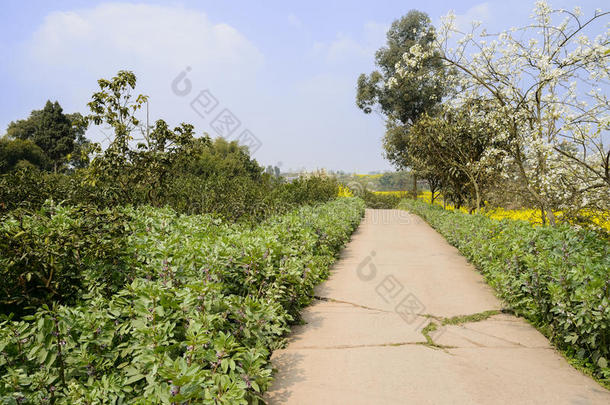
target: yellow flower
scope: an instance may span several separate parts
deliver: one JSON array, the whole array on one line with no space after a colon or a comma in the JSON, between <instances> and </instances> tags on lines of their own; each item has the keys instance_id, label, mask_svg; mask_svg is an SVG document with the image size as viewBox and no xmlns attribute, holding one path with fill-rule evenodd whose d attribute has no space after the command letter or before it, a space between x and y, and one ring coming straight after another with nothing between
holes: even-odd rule
<instances>
[{"instance_id":1,"label":"yellow flower","mask_svg":"<svg viewBox=\"0 0 610 405\"><path fill-rule=\"evenodd\" d=\"M340 184L338 190L338 197L353 197L353 193L346 187Z\"/></svg>"},{"instance_id":2,"label":"yellow flower","mask_svg":"<svg viewBox=\"0 0 610 405\"><path fill-rule=\"evenodd\" d=\"M543 223L542 214L539 209L521 209L515 210L498 207L496 208L484 209L480 212L492 219L499 220L505 219L526 221L534 225L540 225ZM589 211L583 213L586 217L590 218L593 223L606 231L610 232L610 214L606 213ZM431 203L431 195L430 191L423 191L418 196L418 198L428 203ZM556 218L561 219L563 212L559 211L554 212ZM444 207L448 210L454 211L455 207L449 204ZM442 206L442 199L437 197L435 204ZM462 206L459 211L467 213L469 211Z\"/></svg>"}]
</instances>

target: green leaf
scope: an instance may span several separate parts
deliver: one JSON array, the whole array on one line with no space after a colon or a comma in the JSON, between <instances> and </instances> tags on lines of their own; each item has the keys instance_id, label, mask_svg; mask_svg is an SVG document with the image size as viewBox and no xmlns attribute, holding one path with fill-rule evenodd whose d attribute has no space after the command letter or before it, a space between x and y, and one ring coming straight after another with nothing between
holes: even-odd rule
<instances>
[{"instance_id":1,"label":"green leaf","mask_svg":"<svg viewBox=\"0 0 610 405\"><path fill-rule=\"evenodd\" d=\"M129 385L142 379L146 377L145 376L141 374L137 374L133 375L126 380L124 384L127 385Z\"/></svg>"}]
</instances>

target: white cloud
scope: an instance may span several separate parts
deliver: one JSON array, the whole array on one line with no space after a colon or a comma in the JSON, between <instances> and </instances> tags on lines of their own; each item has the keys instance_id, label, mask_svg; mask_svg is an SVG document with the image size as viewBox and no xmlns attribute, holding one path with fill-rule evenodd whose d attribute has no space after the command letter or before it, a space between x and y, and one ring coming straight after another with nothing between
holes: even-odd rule
<instances>
[{"instance_id":1,"label":"white cloud","mask_svg":"<svg viewBox=\"0 0 610 405\"><path fill-rule=\"evenodd\" d=\"M91 9L69 12L56 12L47 16L44 21L26 45L27 56L37 63L57 67L67 66L94 67L110 58L129 61L133 63L144 61L165 66L181 67L184 63L203 64L210 67L224 65L237 65L248 62L248 66L259 67L263 61L262 53L232 26L223 23L213 24L204 13L186 9L142 4L106 3Z\"/></svg>"},{"instance_id":2,"label":"white cloud","mask_svg":"<svg viewBox=\"0 0 610 405\"><path fill-rule=\"evenodd\" d=\"M40 97L29 109L40 108L47 98L59 100L66 112L87 112L86 104L97 87L96 80L102 77L110 78L120 69L134 70L138 78L136 92L150 95L151 121L162 117L172 126L184 121L194 124L199 134L204 130L214 134L209 124L220 109L229 108L243 124L239 131L249 128L264 144L254 157L264 164L286 163L284 168L301 166L351 169L361 167L365 170L387 166L378 152L370 156L371 150L380 150L378 137L383 133L383 126L361 113L354 105L354 90L357 74L372 68L374 51L383 44L385 30L381 24L367 23L355 39L340 35L321 46L319 54L313 55L322 66L312 62L310 54L303 59L308 68L287 80L281 64L265 66L265 58L256 45L231 25L210 20L203 12L186 8L142 4L106 3L95 7L49 14L13 58L11 76L30 100ZM212 116L202 117L196 114L188 104L203 89L209 89L220 103ZM181 98L172 92L171 83L187 66L191 67L188 77L192 84L192 93ZM98 131L87 135L96 141L102 141L103 135ZM288 22L300 23L298 17L288 17ZM321 71L337 69L329 74L316 75ZM334 63L345 63L344 69Z\"/></svg>"},{"instance_id":3,"label":"white cloud","mask_svg":"<svg viewBox=\"0 0 610 405\"><path fill-rule=\"evenodd\" d=\"M229 24L213 22L202 12L181 7L169 7L143 4L105 3L93 8L49 14L21 48L14 61L14 74L26 90L41 97L59 100L66 111L87 111L86 104L97 87L96 80L102 77L111 78L120 69L133 70L139 79L136 92L150 95L151 120L162 118L172 125L182 122L192 122L199 131L209 131L209 121L212 117L201 118L189 106L190 101L203 89L210 89L220 103L219 108L230 108L246 126L249 122L242 106L256 94L255 82L263 67L264 57L254 44ZM192 84L192 92L183 98L171 92L171 82L187 65L190 69L188 77ZM104 138L97 129L87 133L97 142Z\"/></svg>"},{"instance_id":4,"label":"white cloud","mask_svg":"<svg viewBox=\"0 0 610 405\"><path fill-rule=\"evenodd\" d=\"M471 29L473 21L479 21L487 25L492 16L490 3L485 2L476 5L470 8L465 12L461 14L456 14L456 19L455 21L457 29L463 32L467 32Z\"/></svg>"},{"instance_id":5,"label":"white cloud","mask_svg":"<svg viewBox=\"0 0 610 405\"><path fill-rule=\"evenodd\" d=\"M350 37L340 33L338 34L336 39L328 43L323 43L319 42L314 45L314 51L323 54L328 62L335 63L351 59L352 58L360 58L369 55L365 46Z\"/></svg>"},{"instance_id":6,"label":"white cloud","mask_svg":"<svg viewBox=\"0 0 610 405\"><path fill-rule=\"evenodd\" d=\"M316 55L321 55L325 58L327 62L334 63L348 62L357 59L372 59L375 52L385 41L385 34L389 28L387 25L374 22L367 22L363 27L358 39L343 33L338 33L335 39L329 42L318 42L314 43L313 50Z\"/></svg>"}]
</instances>

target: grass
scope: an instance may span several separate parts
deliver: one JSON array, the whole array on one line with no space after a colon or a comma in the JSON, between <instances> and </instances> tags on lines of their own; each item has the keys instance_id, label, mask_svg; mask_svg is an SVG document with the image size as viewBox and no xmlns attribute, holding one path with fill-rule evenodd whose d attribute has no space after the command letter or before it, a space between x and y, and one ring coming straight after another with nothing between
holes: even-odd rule
<instances>
[{"instance_id":1,"label":"grass","mask_svg":"<svg viewBox=\"0 0 610 405\"><path fill-rule=\"evenodd\" d=\"M501 313L499 310L488 310L483 312L467 315L460 315L452 317L439 317L431 315L425 315L426 317L431 318L439 322L441 326L454 325L461 325L467 323L479 322ZM439 326L436 322L432 321L422 329L421 333L426 338L426 343L421 343L426 346L436 348L444 349L453 348L453 346L442 345L435 342L429 334L439 329L438 328Z\"/></svg>"}]
</instances>

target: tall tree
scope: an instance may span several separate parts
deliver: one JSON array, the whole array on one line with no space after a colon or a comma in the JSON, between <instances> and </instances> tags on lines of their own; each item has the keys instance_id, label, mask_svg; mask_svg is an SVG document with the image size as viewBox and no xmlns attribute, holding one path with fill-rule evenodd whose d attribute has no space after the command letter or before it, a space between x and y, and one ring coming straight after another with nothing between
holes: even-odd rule
<instances>
[{"instance_id":1,"label":"tall tree","mask_svg":"<svg viewBox=\"0 0 610 405\"><path fill-rule=\"evenodd\" d=\"M98 153L91 163L87 181L93 185L99 182L113 183L118 185L118 197L136 204L138 198L144 198L149 204L159 204L174 165L180 158L191 152L194 133L192 125L183 123L172 130L162 119L157 120L149 133L145 134L144 142L138 142L134 149L130 143L133 139L132 134L141 123L135 115L149 98L141 93L134 98L132 92L135 88L137 79L132 71L119 71L116 76L110 79L98 79L100 90L94 94L88 105L92 113L82 118L81 125L96 124L107 124L114 130L114 137L108 148L102 152L99 143L91 146Z\"/></svg>"},{"instance_id":2,"label":"tall tree","mask_svg":"<svg viewBox=\"0 0 610 405\"><path fill-rule=\"evenodd\" d=\"M42 110L34 110L27 119L11 122L7 129L7 135L9 139L30 140L40 147L50 161L54 171L56 171L67 161L67 157L74 151L75 141L80 133L82 138L82 126L72 123L74 116L64 114L62 108L58 102L47 101L47 102Z\"/></svg>"},{"instance_id":3,"label":"tall tree","mask_svg":"<svg viewBox=\"0 0 610 405\"><path fill-rule=\"evenodd\" d=\"M375 61L378 69L368 75L362 74L358 77L356 101L357 106L368 114L375 109L386 117L388 124L388 129L384 143L387 158L400 169L412 166L403 144L408 141L408 128L424 113L432 113L444 95L444 82L445 70L437 58L431 58L414 68L413 80L395 81L396 65L403 60L403 55L410 52L412 48L429 49L435 40L435 31L427 14L416 10L411 10L403 17L393 22L387 34L387 44L376 52ZM397 137L396 127L402 127L401 137ZM413 175L414 189L415 194L417 178ZM393 85L389 86L393 79Z\"/></svg>"}]
</instances>

